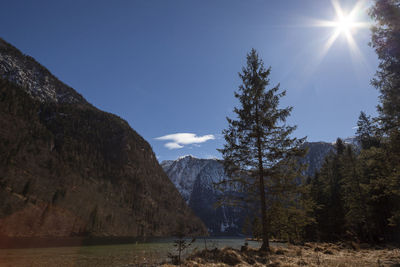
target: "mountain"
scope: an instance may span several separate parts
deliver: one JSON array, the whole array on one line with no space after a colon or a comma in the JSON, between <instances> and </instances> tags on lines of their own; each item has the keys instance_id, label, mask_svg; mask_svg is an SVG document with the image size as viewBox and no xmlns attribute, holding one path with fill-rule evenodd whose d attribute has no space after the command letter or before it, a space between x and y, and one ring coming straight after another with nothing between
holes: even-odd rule
<instances>
[{"instance_id":1,"label":"mountain","mask_svg":"<svg viewBox=\"0 0 400 267\"><path fill-rule=\"evenodd\" d=\"M101 111L90 104L75 90L61 82L31 57L25 55L0 38L0 232L0 236L17 237L122 236L130 237L147 236L169 236L174 234L179 226L183 223L184 231L191 234L206 234L206 229L201 221L193 213L160 166L149 144L122 119L115 115Z\"/></svg>"},{"instance_id":2,"label":"mountain","mask_svg":"<svg viewBox=\"0 0 400 267\"><path fill-rule=\"evenodd\" d=\"M190 207L199 218L202 219L210 234L215 235L233 235L238 234L242 231L241 227L244 219L243 212L237 208L224 206L220 207L214 207L221 192L215 188L213 184L227 178L222 164L219 160L213 159L199 159L189 155L181 157L174 161L163 161L161 165L174 184Z\"/></svg>"},{"instance_id":3,"label":"mountain","mask_svg":"<svg viewBox=\"0 0 400 267\"><path fill-rule=\"evenodd\" d=\"M160 163L162 167L190 207L200 219L202 219L211 234L215 235L242 234L243 225L246 216L243 211L238 208L227 207L225 206L215 208L215 204L222 193L214 188L213 184L223 179L227 179L222 162L216 159L199 159L189 155L181 157L176 160L167 160ZM321 167L327 154L334 151L334 144L323 142L309 142L304 145L309 149L304 161L308 166L305 174L312 177Z\"/></svg>"},{"instance_id":4,"label":"mountain","mask_svg":"<svg viewBox=\"0 0 400 267\"><path fill-rule=\"evenodd\" d=\"M0 38L0 63L0 77L11 82L17 86L24 88L27 93L32 97L42 102L69 103L88 104L86 100L78 93L75 90L61 82L44 67L31 57L23 54L17 49Z\"/></svg>"},{"instance_id":5,"label":"mountain","mask_svg":"<svg viewBox=\"0 0 400 267\"><path fill-rule=\"evenodd\" d=\"M330 153L335 151L335 144L324 142L306 142L303 146L309 150L304 158L303 163L307 164L307 168L305 172L305 176L314 176L315 172L319 170L324 162L325 157Z\"/></svg>"}]
</instances>

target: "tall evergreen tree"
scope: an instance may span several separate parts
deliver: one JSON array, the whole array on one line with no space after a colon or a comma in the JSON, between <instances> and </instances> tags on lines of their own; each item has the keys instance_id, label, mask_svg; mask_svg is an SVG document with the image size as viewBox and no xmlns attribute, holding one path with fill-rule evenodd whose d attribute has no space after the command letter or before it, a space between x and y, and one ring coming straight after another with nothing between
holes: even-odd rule
<instances>
[{"instance_id":1,"label":"tall evergreen tree","mask_svg":"<svg viewBox=\"0 0 400 267\"><path fill-rule=\"evenodd\" d=\"M399 234L399 228L396 222L396 212L398 209L399 196L395 184L398 183L398 179L393 179L392 172L392 164L388 159L388 151L383 148L373 147L367 150L362 150L359 156L360 173L362 180L366 180L365 189L368 197L366 200L367 208L364 213L368 216L368 226L370 231L370 235L374 241L393 241Z\"/></svg>"},{"instance_id":2,"label":"tall evergreen tree","mask_svg":"<svg viewBox=\"0 0 400 267\"><path fill-rule=\"evenodd\" d=\"M361 145L362 149L368 149L375 145L375 147L379 146L379 139L376 135L376 127L372 121L371 117L366 115L363 111L361 111L357 122L357 129L356 136L357 140Z\"/></svg>"},{"instance_id":3,"label":"tall evergreen tree","mask_svg":"<svg viewBox=\"0 0 400 267\"><path fill-rule=\"evenodd\" d=\"M346 146L338 140L336 147L336 153L328 155L320 171L311 182L311 194L316 204L315 215L317 224L315 228L308 229L309 236L319 239L335 241L344 237L366 242L399 241L399 192L398 188L399 178L393 175L393 171L396 167L390 159L391 152L387 148L385 144L379 147L372 146L368 149L362 149L359 155L356 155L350 145Z\"/></svg>"},{"instance_id":4,"label":"tall evergreen tree","mask_svg":"<svg viewBox=\"0 0 400 267\"><path fill-rule=\"evenodd\" d=\"M378 70L372 83L380 92L380 104L378 108L379 113L380 129L386 139L383 147L385 151L388 175L384 177L385 183L390 186L385 192L391 199L395 199L392 205L391 216L389 220L392 227L398 231L397 236L400 240L400 138L400 18L400 0L376 0L374 5L370 10L370 14L376 23L372 30L372 36L371 45L375 50L380 61Z\"/></svg>"},{"instance_id":5,"label":"tall evergreen tree","mask_svg":"<svg viewBox=\"0 0 400 267\"><path fill-rule=\"evenodd\" d=\"M392 130L400 131L400 18L400 0L376 0L374 5L370 10L370 15L376 20L376 24L372 28L372 36L371 45L375 50L380 61L376 74L375 79L372 80L372 84L380 91L380 104L378 107L381 123L385 132L389 132Z\"/></svg>"},{"instance_id":6,"label":"tall evergreen tree","mask_svg":"<svg viewBox=\"0 0 400 267\"><path fill-rule=\"evenodd\" d=\"M368 219L369 211L366 201L367 199L367 190L366 192L367 182L360 173L360 171L357 156L354 152L352 146L348 145L346 148L345 152L342 156L343 168L343 199L345 211L346 230L353 234L355 236L364 241L369 241L367 235L369 231L369 225L370 223Z\"/></svg>"},{"instance_id":7,"label":"tall evergreen tree","mask_svg":"<svg viewBox=\"0 0 400 267\"><path fill-rule=\"evenodd\" d=\"M269 241L271 222L271 217L267 215L267 209L274 209L272 204L267 205L267 196L276 194L282 196L282 192L292 190L296 182L293 178L293 173L300 175L300 166L298 162L294 163L294 158L304 155L304 151L300 147L306 138L299 139L289 137L297 127L284 124L293 107L279 108L280 99L285 95L285 91L279 92L279 84L271 89L266 88L270 82L269 76L272 68L266 68L256 52L253 48L247 56L247 64L239 75L242 81L238 91L234 94L241 104L233 110L237 117L236 119L227 118L229 128L223 131L226 143L223 149L218 150L223 154L225 168L230 178L224 182L244 189L247 200L257 200L261 216L262 230L262 242L261 250L269 250Z\"/></svg>"},{"instance_id":8,"label":"tall evergreen tree","mask_svg":"<svg viewBox=\"0 0 400 267\"><path fill-rule=\"evenodd\" d=\"M336 240L344 235L345 217L343 190L343 162L342 158L346 148L342 140L338 138L335 145L336 153L332 153L327 156L323 165L322 166L318 175L318 182L313 183L313 187L312 191L314 196L319 198L314 199L317 205L318 209L316 210L318 235L322 240ZM317 192L321 190L323 192Z\"/></svg>"},{"instance_id":9,"label":"tall evergreen tree","mask_svg":"<svg viewBox=\"0 0 400 267\"><path fill-rule=\"evenodd\" d=\"M321 241L325 235L321 226L326 224L323 223L324 218L326 218L326 214L325 203L327 203L326 199L326 195L324 191L324 184L320 177L319 172L316 172L313 177L309 177L310 191L310 195L315 204L314 203L313 210L313 217L316 223L308 226L307 229L307 238L313 240ZM327 164L328 156L325 159L325 164Z\"/></svg>"}]
</instances>

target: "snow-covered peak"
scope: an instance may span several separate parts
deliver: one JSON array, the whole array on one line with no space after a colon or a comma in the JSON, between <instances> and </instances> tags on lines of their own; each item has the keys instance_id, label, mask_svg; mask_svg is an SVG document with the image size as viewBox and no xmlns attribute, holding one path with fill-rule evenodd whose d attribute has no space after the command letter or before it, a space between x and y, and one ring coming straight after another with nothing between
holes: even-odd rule
<instances>
[{"instance_id":1,"label":"snow-covered peak","mask_svg":"<svg viewBox=\"0 0 400 267\"><path fill-rule=\"evenodd\" d=\"M197 158L190 154L186 154L188 155L185 155L178 157L177 161L178 160L183 160L187 159L188 160L193 159L197 159Z\"/></svg>"},{"instance_id":2,"label":"snow-covered peak","mask_svg":"<svg viewBox=\"0 0 400 267\"><path fill-rule=\"evenodd\" d=\"M174 162L174 160L163 160L160 164L164 169L168 169Z\"/></svg>"},{"instance_id":3,"label":"snow-covered peak","mask_svg":"<svg viewBox=\"0 0 400 267\"><path fill-rule=\"evenodd\" d=\"M189 155L184 157L181 157L171 163L170 161L165 161L161 163L162 167L183 197L187 203L189 202L191 193L193 189L193 186L197 176L205 165L207 161L195 158Z\"/></svg>"},{"instance_id":4,"label":"snow-covered peak","mask_svg":"<svg viewBox=\"0 0 400 267\"><path fill-rule=\"evenodd\" d=\"M0 38L0 78L7 80L25 89L28 94L34 98L42 102L73 103L87 104L86 100L78 93L73 89L60 81L44 67L33 58L22 53L16 48L11 45Z\"/></svg>"},{"instance_id":5,"label":"snow-covered peak","mask_svg":"<svg viewBox=\"0 0 400 267\"><path fill-rule=\"evenodd\" d=\"M227 178L225 173L223 164L220 160L212 159L200 159L189 155L179 158L171 163L171 161L163 161L161 165L182 196L195 213L201 218L208 228L211 234L230 233L239 233L241 229L242 214L237 210L231 207L224 206L217 208L215 205L222 192L215 188L215 183Z\"/></svg>"}]
</instances>

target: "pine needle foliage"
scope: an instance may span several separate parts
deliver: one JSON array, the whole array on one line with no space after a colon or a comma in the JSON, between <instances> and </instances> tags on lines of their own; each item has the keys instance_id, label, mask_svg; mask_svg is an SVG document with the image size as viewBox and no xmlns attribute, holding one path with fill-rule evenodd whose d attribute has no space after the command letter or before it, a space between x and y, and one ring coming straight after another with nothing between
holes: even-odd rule
<instances>
[{"instance_id":1,"label":"pine needle foliage","mask_svg":"<svg viewBox=\"0 0 400 267\"><path fill-rule=\"evenodd\" d=\"M225 142L224 148L218 150L223 154L225 170L230 178L219 183L219 185L229 187L231 192L241 192L236 194L229 194L225 200L231 204L251 203L259 211L255 214L261 217L263 243L261 249L269 251L269 244L268 240L272 233L271 229L288 232L287 225L294 225L303 215L300 189L302 165L298 161L306 152L300 148L306 138L297 139L290 136L297 127L287 125L286 120L292 111L292 107L279 108L280 99L285 96L286 91L280 91L279 84L269 89L271 68L267 69L254 48L247 55L247 63L239 75L242 83L235 95L239 102L239 106L234 108L235 118L227 118L229 127L223 131ZM284 225L279 225L278 221L288 222Z\"/></svg>"}]
</instances>

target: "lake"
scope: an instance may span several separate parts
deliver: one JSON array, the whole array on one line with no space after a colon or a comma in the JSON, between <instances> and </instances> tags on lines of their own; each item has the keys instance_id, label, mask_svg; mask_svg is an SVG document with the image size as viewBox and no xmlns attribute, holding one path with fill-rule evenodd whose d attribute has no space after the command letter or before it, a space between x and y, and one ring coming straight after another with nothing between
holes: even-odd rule
<instances>
[{"instance_id":1,"label":"lake","mask_svg":"<svg viewBox=\"0 0 400 267\"><path fill-rule=\"evenodd\" d=\"M173 252L174 247L173 244L174 238L164 238L160 239L155 239L145 242L138 242L127 244L99 245L40 248L6 249L0 249L0 266L83 266L152 266L166 260L168 252ZM245 242L245 237L223 237L219 238L211 237L205 238L198 238L188 251L186 251L186 255L195 250L201 250L207 247L208 249L225 247L227 246L239 249ZM248 241L250 247L260 248L261 243L253 241Z\"/></svg>"}]
</instances>

